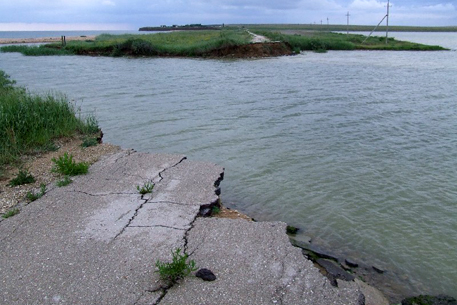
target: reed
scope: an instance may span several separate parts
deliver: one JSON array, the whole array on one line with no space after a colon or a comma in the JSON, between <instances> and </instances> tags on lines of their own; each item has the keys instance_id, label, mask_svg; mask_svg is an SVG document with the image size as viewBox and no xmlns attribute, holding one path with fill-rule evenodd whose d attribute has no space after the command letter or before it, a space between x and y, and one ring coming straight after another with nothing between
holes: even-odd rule
<instances>
[{"instance_id":1,"label":"reed","mask_svg":"<svg viewBox=\"0 0 457 305\"><path fill-rule=\"evenodd\" d=\"M74 104L70 103L64 95L54 94L38 95L29 93L25 88L15 87L13 81L9 80L9 76L0 70L0 167L6 164L18 161L21 155L36 151L44 151L54 148L53 140L60 137L67 137L72 136L78 133L87 134L93 133L99 130L97 122L93 116L83 117L76 108Z\"/></svg>"}]
</instances>

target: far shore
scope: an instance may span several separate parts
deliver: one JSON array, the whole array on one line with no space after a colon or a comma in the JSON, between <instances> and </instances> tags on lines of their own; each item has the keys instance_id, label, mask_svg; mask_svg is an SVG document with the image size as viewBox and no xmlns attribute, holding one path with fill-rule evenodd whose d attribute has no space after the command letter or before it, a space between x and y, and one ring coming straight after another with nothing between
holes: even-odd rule
<instances>
[{"instance_id":1,"label":"far shore","mask_svg":"<svg viewBox=\"0 0 457 305\"><path fill-rule=\"evenodd\" d=\"M34 43L48 43L59 42L61 41L61 37L40 37L38 38L0 38L0 44L13 44ZM65 40L68 42L69 41L77 41L94 40L96 36L94 35L90 35L92 36L65 36Z\"/></svg>"}]
</instances>

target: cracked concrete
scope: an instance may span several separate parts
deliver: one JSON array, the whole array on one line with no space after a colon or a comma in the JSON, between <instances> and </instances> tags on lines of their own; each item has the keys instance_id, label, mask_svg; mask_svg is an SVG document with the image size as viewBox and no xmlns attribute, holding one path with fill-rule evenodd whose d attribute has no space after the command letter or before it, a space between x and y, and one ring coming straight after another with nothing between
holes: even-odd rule
<instances>
[{"instance_id":1,"label":"cracked concrete","mask_svg":"<svg viewBox=\"0 0 457 305\"><path fill-rule=\"evenodd\" d=\"M162 155L138 153L128 150L107 157L92 166L88 175L75 177L74 182L67 187L51 188L45 196L25 207L21 213L0 223L1 239L0 254L0 304L151 304L161 297L163 293L146 293L161 288L158 275L155 271L155 263L158 259L168 262L171 258L171 251L178 247L183 248L185 234L198 214L201 205L211 204L217 188L213 185L219 178L224 169L213 164L183 165L188 162L183 155ZM154 193L141 196L135 187L147 181L154 181L158 190L154 189ZM176 198L169 192L184 191L186 200L181 200L179 194ZM166 172L181 164L183 170L173 170L174 178ZM154 202L156 196L174 200ZM190 175L193 182L185 175ZM173 183L174 189L168 188Z\"/></svg>"},{"instance_id":2,"label":"cracked concrete","mask_svg":"<svg viewBox=\"0 0 457 305\"><path fill-rule=\"evenodd\" d=\"M219 200L219 184L223 177L223 168L211 163L189 161L183 155L164 155L139 153L129 149L107 157L92 166L88 175L76 177L70 186L59 188L53 187L40 199L25 207L21 213L0 223L0 304L278 304L360 304L361 287L355 282L344 282L336 289L301 253L301 249L292 247L285 233L285 224L278 222L257 223L238 220L198 217L201 213ZM207 282L192 276L171 287L163 286L156 271L156 260L170 261L175 248L184 249L200 268L209 268L217 275L217 281ZM147 181L156 183L152 194L139 195L135 187Z\"/></svg>"}]
</instances>

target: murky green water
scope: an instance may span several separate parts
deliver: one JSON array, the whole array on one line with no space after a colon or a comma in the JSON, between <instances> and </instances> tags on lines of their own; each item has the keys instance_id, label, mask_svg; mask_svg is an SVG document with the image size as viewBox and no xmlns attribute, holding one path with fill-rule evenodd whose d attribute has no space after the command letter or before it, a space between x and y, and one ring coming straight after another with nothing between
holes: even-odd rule
<instances>
[{"instance_id":1,"label":"murky green water","mask_svg":"<svg viewBox=\"0 0 457 305\"><path fill-rule=\"evenodd\" d=\"M96 111L107 142L144 151L186 154L191 159L212 161L226 167L226 175L222 187L222 197L227 206L239 209L259 220L281 220L301 228L301 236L310 236L314 242L343 256L382 266L417 293L444 293L457 297L457 79L457 51L432 53L371 51L367 52L329 52L325 54L305 53L299 56L256 60L140 59L76 57L26 57L16 54L0 54L0 68L31 90L57 90L65 93L86 111ZM457 35L449 33L438 39L444 45L457 49ZM420 39L436 39L437 35L423 34Z\"/></svg>"}]
</instances>

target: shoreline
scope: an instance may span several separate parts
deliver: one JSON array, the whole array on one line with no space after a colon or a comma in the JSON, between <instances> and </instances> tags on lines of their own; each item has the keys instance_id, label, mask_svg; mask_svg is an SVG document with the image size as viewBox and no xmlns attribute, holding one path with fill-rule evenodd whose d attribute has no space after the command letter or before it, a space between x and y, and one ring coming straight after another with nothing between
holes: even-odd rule
<instances>
[{"instance_id":1,"label":"shoreline","mask_svg":"<svg viewBox=\"0 0 457 305\"><path fill-rule=\"evenodd\" d=\"M50 188L46 195L24 208L18 215L0 223L2 233L5 237L1 247L5 254L0 261L5 267L3 300L10 305L53 300L67 303L88 304L96 303L117 304L261 304L274 303L293 304L388 305L387 301L377 290L354 278L350 279L338 278L333 285L299 250L291 245L286 234L286 224L282 222L256 222L209 217L213 208L219 206L220 184L225 169L213 163L189 160L183 155L142 153L123 149L103 158L93 165L88 175L78 176L70 186ZM198 279L200 273L169 282L158 274L159 262L170 261L170 250L173 254L181 252L191 259L192 267L213 275L211 279ZM154 191L140 195L134 186L144 181L155 183ZM62 286L62 281L72 284Z\"/></svg>"},{"instance_id":2,"label":"shoreline","mask_svg":"<svg viewBox=\"0 0 457 305\"><path fill-rule=\"evenodd\" d=\"M41 37L37 38L0 38L0 44L14 44L35 43L50 43L61 42L61 37ZM66 41L77 41L94 40L96 37L96 35L92 35L88 36L82 35L84 36L65 36Z\"/></svg>"},{"instance_id":3,"label":"shoreline","mask_svg":"<svg viewBox=\"0 0 457 305\"><path fill-rule=\"evenodd\" d=\"M384 272L388 273L390 270L383 270L374 266L365 265L362 263L353 261L349 258L339 257L326 249L320 249L319 246L314 246L311 242L306 245L298 242L294 242L293 234L287 234L292 246L302 249L303 255L315 265L321 272L325 276L331 281L336 281L343 272L361 279L371 287L377 290L387 299L394 304L400 303L400 297L403 299L409 296L405 294L395 296L381 288L379 284L385 282L390 283ZM78 150L87 152L84 157L80 156L81 160L94 153L91 163L99 161L101 157L109 155L124 149L110 144L103 144L88 148L82 149L78 149L80 140L72 141L67 143L63 142L60 143L61 149L56 152L51 152L31 158L32 163L42 165L47 162L50 167L50 156L44 155L55 155L69 149L74 152ZM211 216L217 218L241 219L256 222L254 219L238 211L223 206L219 199L220 210ZM334 265L337 265L340 269L336 271L326 267L325 263L329 264L329 262ZM56 177L48 177L46 184L51 185L56 182ZM19 201L14 205L8 208L17 207L22 208L25 204ZM31 171L36 176L45 171L35 171L32 166Z\"/></svg>"}]
</instances>

